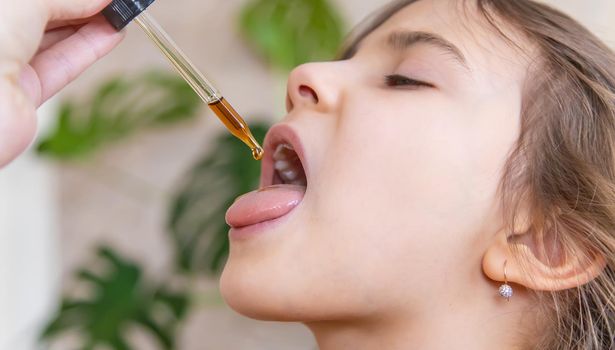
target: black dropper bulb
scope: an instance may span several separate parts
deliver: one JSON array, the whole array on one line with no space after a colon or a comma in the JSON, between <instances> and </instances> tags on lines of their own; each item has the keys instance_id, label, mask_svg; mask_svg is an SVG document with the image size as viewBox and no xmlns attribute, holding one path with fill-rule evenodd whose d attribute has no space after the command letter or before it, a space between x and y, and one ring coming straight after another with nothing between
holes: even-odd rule
<instances>
[{"instance_id":1,"label":"black dropper bulb","mask_svg":"<svg viewBox=\"0 0 615 350\"><path fill-rule=\"evenodd\" d=\"M102 12L103 14L113 27L117 29L118 31L122 29L152 4L156 0L113 0Z\"/></svg>"}]
</instances>

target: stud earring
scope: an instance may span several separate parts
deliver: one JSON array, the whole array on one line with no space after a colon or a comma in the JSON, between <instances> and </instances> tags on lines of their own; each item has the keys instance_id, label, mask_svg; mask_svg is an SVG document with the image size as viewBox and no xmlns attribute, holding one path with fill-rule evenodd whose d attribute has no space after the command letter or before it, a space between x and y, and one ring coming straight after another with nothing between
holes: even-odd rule
<instances>
[{"instance_id":1,"label":"stud earring","mask_svg":"<svg viewBox=\"0 0 615 350\"><path fill-rule=\"evenodd\" d=\"M507 301L510 301L510 297L514 296L513 295L513 291L512 286L508 285L506 269L507 260L505 260L504 263L504 284L499 287L499 294L503 297L507 299Z\"/></svg>"}]
</instances>

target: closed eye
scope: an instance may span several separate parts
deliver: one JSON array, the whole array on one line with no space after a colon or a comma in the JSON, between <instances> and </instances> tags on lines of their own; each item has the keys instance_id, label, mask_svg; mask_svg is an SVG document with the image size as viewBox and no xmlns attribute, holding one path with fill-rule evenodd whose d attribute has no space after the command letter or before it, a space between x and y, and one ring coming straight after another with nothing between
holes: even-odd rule
<instances>
[{"instance_id":1,"label":"closed eye","mask_svg":"<svg viewBox=\"0 0 615 350\"><path fill-rule=\"evenodd\" d=\"M396 74L390 75L385 75L385 82L386 86L393 87L405 86L411 88L416 88L425 87L432 88L436 87L433 84L418 80L407 77L402 75Z\"/></svg>"}]
</instances>

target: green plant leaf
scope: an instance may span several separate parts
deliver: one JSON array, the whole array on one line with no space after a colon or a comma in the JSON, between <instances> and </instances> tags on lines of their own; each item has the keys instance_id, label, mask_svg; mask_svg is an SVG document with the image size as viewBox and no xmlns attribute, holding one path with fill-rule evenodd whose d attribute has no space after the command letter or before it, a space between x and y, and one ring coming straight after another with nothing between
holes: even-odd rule
<instances>
[{"instance_id":1,"label":"green plant leaf","mask_svg":"<svg viewBox=\"0 0 615 350\"><path fill-rule=\"evenodd\" d=\"M344 26L340 16L327 0L254 0L242 10L240 21L240 28L242 33L255 48L261 54L275 67L288 70L307 62L333 59L343 39L344 31Z\"/></svg>"},{"instance_id":2,"label":"green plant leaf","mask_svg":"<svg viewBox=\"0 0 615 350\"><path fill-rule=\"evenodd\" d=\"M175 344L174 337L177 326L185 316L189 306L187 293L167 290L164 286L154 287L145 281L141 270L138 265L123 258L109 247L99 247L97 254L100 262L106 265L106 271L102 274L97 274L84 268L77 273L78 283L90 288L92 297L83 299L75 299L65 296L57 314L48 324L42 335L43 339L53 339L66 332L73 331L79 332L83 338L82 349L93 349L99 346L106 346L116 350L131 349L126 337L129 326L139 326L149 332L159 343L161 349L173 349ZM161 309L170 311L168 312L156 312Z\"/></svg>"},{"instance_id":3,"label":"green plant leaf","mask_svg":"<svg viewBox=\"0 0 615 350\"><path fill-rule=\"evenodd\" d=\"M157 71L151 71L133 78L117 77L103 84L90 99L78 104L74 102L66 101L61 105L56 126L50 134L43 137L37 147L39 154L60 159L83 157L114 141L128 137L144 127L174 123L195 117L201 104L199 99L186 82L174 74Z\"/></svg>"},{"instance_id":4,"label":"green plant leaf","mask_svg":"<svg viewBox=\"0 0 615 350\"><path fill-rule=\"evenodd\" d=\"M188 174L172 203L169 218L169 229L176 247L177 266L185 272L218 272L222 267L228 254L228 227L225 222L225 213L236 197L257 188L260 171L260 164L251 158L249 149L230 134L225 133L217 138L213 149L205 155ZM256 140L262 140L269 125L255 124L251 128Z\"/></svg>"}]
</instances>

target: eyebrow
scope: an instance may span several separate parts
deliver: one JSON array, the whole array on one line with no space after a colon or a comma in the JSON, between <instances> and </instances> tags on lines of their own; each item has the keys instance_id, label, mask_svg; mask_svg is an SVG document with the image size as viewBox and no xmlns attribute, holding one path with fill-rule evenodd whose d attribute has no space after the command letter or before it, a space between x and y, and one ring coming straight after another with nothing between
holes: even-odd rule
<instances>
[{"instance_id":1,"label":"eyebrow","mask_svg":"<svg viewBox=\"0 0 615 350\"><path fill-rule=\"evenodd\" d=\"M387 42L389 46L395 50L400 51L405 50L417 44L428 44L436 47L452 55L464 68L469 70L469 68L465 57L458 47L439 35L433 33L421 31L397 31L389 35Z\"/></svg>"}]
</instances>

